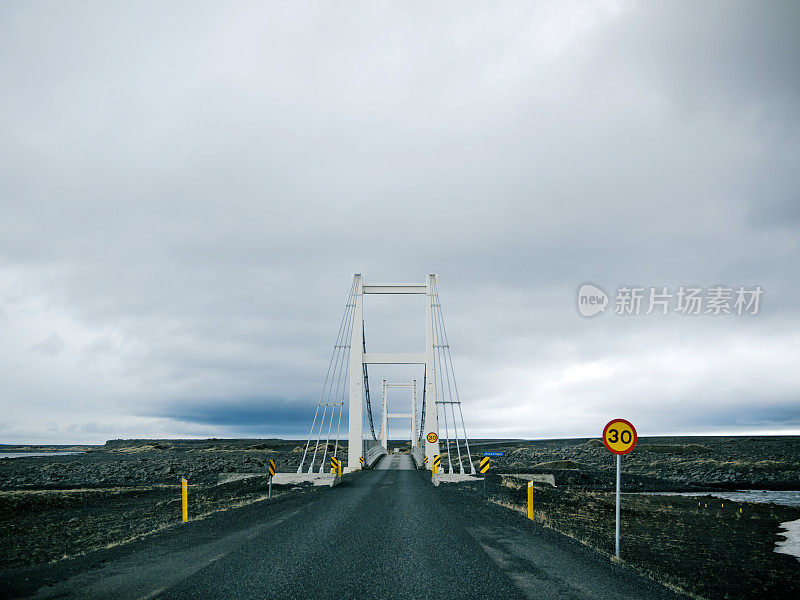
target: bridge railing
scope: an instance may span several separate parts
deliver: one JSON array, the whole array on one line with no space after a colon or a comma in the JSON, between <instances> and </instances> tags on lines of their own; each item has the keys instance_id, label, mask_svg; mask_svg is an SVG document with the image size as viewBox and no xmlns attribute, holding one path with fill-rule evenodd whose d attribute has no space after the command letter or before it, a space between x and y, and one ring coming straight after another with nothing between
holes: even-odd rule
<instances>
[{"instance_id":1,"label":"bridge railing","mask_svg":"<svg viewBox=\"0 0 800 600\"><path fill-rule=\"evenodd\" d=\"M411 456L415 464L415 468L419 469L424 466L424 458L422 452L418 446L413 446L411 452Z\"/></svg>"},{"instance_id":2,"label":"bridge railing","mask_svg":"<svg viewBox=\"0 0 800 600\"><path fill-rule=\"evenodd\" d=\"M387 450L381 445L375 445L366 452L364 460L365 462L365 467L370 468L374 465L377 460L384 456L388 454Z\"/></svg>"}]
</instances>

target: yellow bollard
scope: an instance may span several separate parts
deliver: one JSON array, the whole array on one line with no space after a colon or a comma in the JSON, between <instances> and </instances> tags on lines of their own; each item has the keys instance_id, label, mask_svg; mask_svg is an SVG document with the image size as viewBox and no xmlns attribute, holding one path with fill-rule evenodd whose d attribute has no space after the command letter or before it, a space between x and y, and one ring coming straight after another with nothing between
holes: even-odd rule
<instances>
[{"instance_id":1,"label":"yellow bollard","mask_svg":"<svg viewBox=\"0 0 800 600\"><path fill-rule=\"evenodd\" d=\"M182 478L181 482L182 488L182 521L187 523L188 519L188 481L186 478Z\"/></svg>"},{"instance_id":2,"label":"yellow bollard","mask_svg":"<svg viewBox=\"0 0 800 600\"><path fill-rule=\"evenodd\" d=\"M533 481L528 481L528 518L532 521L534 520L533 503Z\"/></svg>"}]
</instances>

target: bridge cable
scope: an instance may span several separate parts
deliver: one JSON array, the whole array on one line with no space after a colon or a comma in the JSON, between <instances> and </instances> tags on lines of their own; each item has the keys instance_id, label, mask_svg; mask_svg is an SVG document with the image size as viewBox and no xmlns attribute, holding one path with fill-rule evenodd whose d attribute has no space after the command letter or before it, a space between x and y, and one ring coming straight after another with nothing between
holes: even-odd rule
<instances>
[{"instance_id":1,"label":"bridge cable","mask_svg":"<svg viewBox=\"0 0 800 600\"><path fill-rule=\"evenodd\" d=\"M323 415L319 430L321 435L321 428L327 411L326 394L326 389L330 397L330 388L333 384L333 379L339 367L339 359L342 352L344 339L352 325L349 316L354 310L354 301L356 285L354 281L350 289L345 310L342 317L331 357L329 363L316 411L302 459L297 471L298 473L302 472L308 452L313 433L316 427L316 422L320 406L323 406ZM319 445L319 439L320 435L318 434L309 470L310 473L315 460Z\"/></svg>"},{"instance_id":2,"label":"bridge cable","mask_svg":"<svg viewBox=\"0 0 800 600\"><path fill-rule=\"evenodd\" d=\"M437 339L441 342L442 352L445 357L443 362L447 381L447 393L448 403L443 406L445 415L449 406L451 412L455 438L455 442L457 449L459 470L462 475L464 470L458 436L458 431L453 404L454 404L450 377L450 372L447 368L447 363L446 356L449 352L449 348L444 339L441 328L442 317L441 312L441 305L438 296L437 289L434 316L437 328ZM444 397L444 384L442 390Z\"/></svg>"},{"instance_id":3,"label":"bridge cable","mask_svg":"<svg viewBox=\"0 0 800 600\"><path fill-rule=\"evenodd\" d=\"M445 367L448 374L448 381L452 372L453 385L456 392L456 399L454 402L451 395L451 413L453 416L453 422L456 429L456 440L458 446L458 431L456 418L454 404L458 404L462 422L462 430L464 433L464 440L468 455L468 459L470 463L470 470L474 474L474 465L472 465L471 456L469 450L467 433L463 421L463 413L460 400L457 389L457 383L455 378L452 360L452 355L446 333L444 323L441 303L438 294L438 284L435 291L438 307L439 322L446 351Z\"/></svg>"},{"instance_id":4,"label":"bridge cable","mask_svg":"<svg viewBox=\"0 0 800 600\"><path fill-rule=\"evenodd\" d=\"M308 451L308 450L315 426L319 408L322 404L330 374L338 348L343 328L345 324L347 312L347 307L342 316L333 352L330 359L319 401L317 406L307 442L300 465L297 472L301 473ZM349 306L355 285L352 285L348 298L347 305Z\"/></svg>"},{"instance_id":5,"label":"bridge cable","mask_svg":"<svg viewBox=\"0 0 800 600\"><path fill-rule=\"evenodd\" d=\"M464 470L461 451L459 446L457 422L455 414L455 404L452 397L452 392L450 389L450 370L447 369L447 359L449 358L452 364L452 357L448 343L445 339L446 354L445 361L445 371L447 375L448 385L448 391L450 395L450 407L453 420L453 425L456 432L456 443L458 452L459 460L460 473L463 474ZM438 310L440 328L443 328L443 320L441 303L438 299L438 284L437 286L436 295L439 306L439 312ZM466 431L464 429L464 440L467 441ZM455 386L455 377L453 373L453 383ZM444 340L444 335L442 337Z\"/></svg>"},{"instance_id":6,"label":"bridge cable","mask_svg":"<svg viewBox=\"0 0 800 600\"><path fill-rule=\"evenodd\" d=\"M331 429L337 400L340 396L340 390L343 373L349 370L349 364L350 343L345 343L346 338L342 340L340 356L342 360L341 365L338 369L335 388L333 386L329 389L328 402L332 407L328 433L325 444L319 472L323 473L325 468ZM352 304L349 317L349 323L345 330L350 332L352 339L352 330L355 313L353 302ZM341 395L343 398L343 390ZM312 472L310 467L309 472Z\"/></svg>"},{"instance_id":7,"label":"bridge cable","mask_svg":"<svg viewBox=\"0 0 800 600\"><path fill-rule=\"evenodd\" d=\"M451 440L449 432L449 428L448 419L445 401L441 400L437 400L437 405L442 405L442 413L444 417L446 438L447 452L448 457L449 473L453 472L451 448ZM443 397L444 393L444 382L441 363L440 359L437 363L439 367L438 371L441 384L441 394L437 394L437 398ZM437 352L442 352L440 348Z\"/></svg>"},{"instance_id":8,"label":"bridge cable","mask_svg":"<svg viewBox=\"0 0 800 600\"><path fill-rule=\"evenodd\" d=\"M318 403L315 413L308 439L300 465L297 472L300 473L302 469L308 450L308 448L316 422L317 416L319 411L320 403Z\"/></svg>"},{"instance_id":9,"label":"bridge cable","mask_svg":"<svg viewBox=\"0 0 800 600\"><path fill-rule=\"evenodd\" d=\"M340 405L339 412L339 416L337 428L337 432L335 444L334 449L334 457L336 457L338 453L339 442L340 436L341 423L342 411L343 413L344 400Z\"/></svg>"},{"instance_id":10,"label":"bridge cable","mask_svg":"<svg viewBox=\"0 0 800 600\"><path fill-rule=\"evenodd\" d=\"M475 475L475 468L471 456L468 439L463 417L463 412L460 399L460 396L455 376L451 353L445 325L444 322L441 306L438 295L438 284L435 291L436 300L439 305L441 320L441 326L445 344L447 348L447 355L449 359L449 367L452 374L455 394L461 420L462 429L464 433L464 437L471 474Z\"/></svg>"},{"instance_id":11,"label":"bridge cable","mask_svg":"<svg viewBox=\"0 0 800 600\"><path fill-rule=\"evenodd\" d=\"M367 412L371 433L375 441L379 441L375 433L373 419L370 395L367 364L363 362L363 374L366 403ZM362 319L362 349L364 354L366 354L366 347L364 323Z\"/></svg>"},{"instance_id":12,"label":"bridge cable","mask_svg":"<svg viewBox=\"0 0 800 600\"><path fill-rule=\"evenodd\" d=\"M427 375L427 363L424 368L422 401L421 410L420 425L418 439L418 446L423 443L425 427L426 401Z\"/></svg>"},{"instance_id":13,"label":"bridge cable","mask_svg":"<svg viewBox=\"0 0 800 600\"><path fill-rule=\"evenodd\" d=\"M350 329L350 315L354 306L352 300L354 288L351 288L351 294L346 307L345 316L345 322L334 350L335 357L333 371L330 379L326 381L326 385L324 387L327 391L322 399L323 407L323 422L326 415L327 407L331 405L331 396L333 392L334 379L340 371L340 361L344 356L345 341L347 334ZM319 450L322 427L322 422L319 428L315 445L315 449L308 470L309 473L313 472L316 456ZM324 466L324 457L321 463ZM327 442L325 452L327 453ZM335 405L331 410L335 409Z\"/></svg>"},{"instance_id":14,"label":"bridge cable","mask_svg":"<svg viewBox=\"0 0 800 600\"><path fill-rule=\"evenodd\" d=\"M338 453L338 443L340 438L341 422L341 418L345 401L345 395L347 388L347 383L349 380L349 372L351 347L348 344L346 351L344 372L344 376L342 379L342 384L341 391L339 391L339 387L337 383L337 395L340 399L339 405L339 417L337 425L336 438L333 456L336 457ZM325 457L323 457L323 466L325 462ZM354 311L352 320L354 320ZM322 466L320 471L322 473Z\"/></svg>"},{"instance_id":15,"label":"bridge cable","mask_svg":"<svg viewBox=\"0 0 800 600\"><path fill-rule=\"evenodd\" d=\"M439 411L439 405L441 404L443 409L442 414L444 418L446 439L447 454L449 467L449 473L453 472L452 460L451 455L449 429L445 401L441 399L444 395L445 390L444 385L444 376L442 370L442 358L443 350L441 342L439 338L436 315L437 306L434 294L434 290L432 290L431 297L431 307L432 311L431 318L432 336L435 351L434 356L434 382L437 390L436 397L437 399L436 404L437 416ZM438 374L438 382L436 377Z\"/></svg>"}]
</instances>

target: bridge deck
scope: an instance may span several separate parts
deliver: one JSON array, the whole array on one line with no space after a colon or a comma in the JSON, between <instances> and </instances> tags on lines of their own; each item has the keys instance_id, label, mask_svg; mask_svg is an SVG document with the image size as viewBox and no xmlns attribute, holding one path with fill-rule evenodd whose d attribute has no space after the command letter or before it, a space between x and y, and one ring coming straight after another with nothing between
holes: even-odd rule
<instances>
[{"instance_id":1,"label":"bridge deck","mask_svg":"<svg viewBox=\"0 0 800 600\"><path fill-rule=\"evenodd\" d=\"M415 468L411 456L408 454L393 454L382 457L379 461L373 468L376 470L415 470Z\"/></svg>"}]
</instances>

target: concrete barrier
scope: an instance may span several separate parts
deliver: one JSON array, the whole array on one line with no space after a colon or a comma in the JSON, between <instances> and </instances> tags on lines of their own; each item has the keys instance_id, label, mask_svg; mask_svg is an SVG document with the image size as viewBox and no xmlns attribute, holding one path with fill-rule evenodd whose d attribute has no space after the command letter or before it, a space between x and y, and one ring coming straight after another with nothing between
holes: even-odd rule
<instances>
[{"instance_id":1,"label":"concrete barrier","mask_svg":"<svg viewBox=\"0 0 800 600\"><path fill-rule=\"evenodd\" d=\"M506 478L514 480L518 483L522 483L530 481L552 485L552 487L557 487L555 482L554 475L550 474L510 474L500 473L501 478Z\"/></svg>"},{"instance_id":2,"label":"concrete barrier","mask_svg":"<svg viewBox=\"0 0 800 600\"><path fill-rule=\"evenodd\" d=\"M334 486L341 482L341 478L331 473L276 473L273 478L273 485L296 485L304 483L311 483L315 486ZM221 473L218 477L218 484L223 484L250 478L261 477L266 478L266 473Z\"/></svg>"},{"instance_id":3,"label":"concrete barrier","mask_svg":"<svg viewBox=\"0 0 800 600\"><path fill-rule=\"evenodd\" d=\"M438 486L441 483L456 483L475 482L482 481L483 477L468 474L450 473L451 474L439 472L432 479L434 486Z\"/></svg>"}]
</instances>

